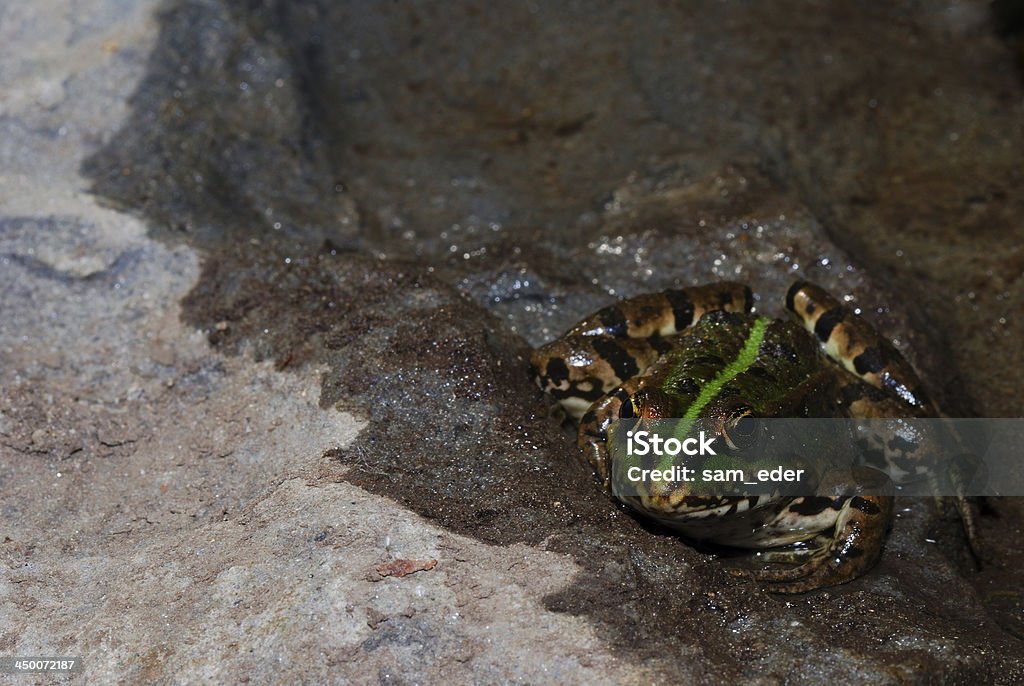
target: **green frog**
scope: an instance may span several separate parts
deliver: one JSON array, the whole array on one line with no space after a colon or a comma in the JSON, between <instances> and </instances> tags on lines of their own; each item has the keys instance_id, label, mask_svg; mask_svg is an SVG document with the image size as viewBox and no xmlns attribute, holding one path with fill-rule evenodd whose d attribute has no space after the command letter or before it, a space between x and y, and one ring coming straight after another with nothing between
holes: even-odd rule
<instances>
[{"instance_id":1,"label":"green frog","mask_svg":"<svg viewBox=\"0 0 1024 686\"><path fill-rule=\"evenodd\" d=\"M913 368L873 327L818 286L799 280L788 291L785 303L793 322L752 315L753 296L749 286L727 282L641 295L604 308L578 323L560 338L535 350L531 360L538 386L556 399L579 425L577 444L600 482L609 490L614 469L608 448L609 428L613 420L689 417L711 422L728 443L740 442L755 417L926 417L939 415ZM878 472L854 472L864 483L855 483L841 495L785 496L767 494L751 497L704 494L685 482L674 483L668 491L617 497L635 511L673 527L689 538L760 551L773 568L730 571L755 578L773 592L798 593L853 580L878 561L893 515L891 495L855 495L859 484L878 494Z\"/></svg>"}]
</instances>

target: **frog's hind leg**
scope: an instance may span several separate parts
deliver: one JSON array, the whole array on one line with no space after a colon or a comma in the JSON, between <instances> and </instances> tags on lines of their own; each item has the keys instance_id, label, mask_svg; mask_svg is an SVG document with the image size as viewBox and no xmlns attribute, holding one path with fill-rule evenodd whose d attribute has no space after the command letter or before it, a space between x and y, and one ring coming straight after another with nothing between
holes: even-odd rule
<instances>
[{"instance_id":1,"label":"frog's hind leg","mask_svg":"<svg viewBox=\"0 0 1024 686\"><path fill-rule=\"evenodd\" d=\"M936 408L925 392L915 371L889 341L884 338L865 320L855 314L820 287L804 281L798 281L792 285L787 294L786 306L818 340L824 351L830 358L849 372L874 388L884 392L901 406L901 415L919 417L936 416ZM852 407L853 414L867 416L886 416L866 407L859 412L858 407Z\"/></svg>"},{"instance_id":2,"label":"frog's hind leg","mask_svg":"<svg viewBox=\"0 0 1024 686\"><path fill-rule=\"evenodd\" d=\"M656 335L667 337L678 333L692 326L706 313L711 311L748 312L753 308L753 294L748 286L734 282L719 282L705 285L638 295L605 307L579 322L567 332L566 336L590 336L605 335L617 338L649 338Z\"/></svg>"},{"instance_id":3,"label":"frog's hind leg","mask_svg":"<svg viewBox=\"0 0 1024 686\"><path fill-rule=\"evenodd\" d=\"M535 373L535 380L539 387L558 401L572 419L579 421L591 406L626 381L642 374L661 356L673 348L672 342L659 336L646 339L618 339L606 335L584 336L577 335L558 339L534 351L531 360Z\"/></svg>"},{"instance_id":4,"label":"frog's hind leg","mask_svg":"<svg viewBox=\"0 0 1024 686\"><path fill-rule=\"evenodd\" d=\"M846 384L842 391L842 402L848 406L851 416L864 418L907 417L938 417L942 415L926 393L916 373L897 350L867 322L853 313L820 287L804 281L798 281L791 286L786 298L786 306L818 340L828 356L867 385ZM976 562L980 562L984 555L978 528L978 506L976 501L957 493L952 499L960 517L969 546Z\"/></svg>"},{"instance_id":5,"label":"frog's hind leg","mask_svg":"<svg viewBox=\"0 0 1024 686\"><path fill-rule=\"evenodd\" d=\"M823 587L844 583L860 576L877 562L892 517L893 499L886 496L856 496L852 497L820 497L798 498L781 513L780 517L835 517L834 535L830 537L818 537L814 542L822 545L818 548L811 546L786 561L807 560L794 567L753 571L731 570L736 574L750 577L765 584L766 590L777 593L800 593ZM771 562L786 560L786 553L772 554Z\"/></svg>"}]
</instances>

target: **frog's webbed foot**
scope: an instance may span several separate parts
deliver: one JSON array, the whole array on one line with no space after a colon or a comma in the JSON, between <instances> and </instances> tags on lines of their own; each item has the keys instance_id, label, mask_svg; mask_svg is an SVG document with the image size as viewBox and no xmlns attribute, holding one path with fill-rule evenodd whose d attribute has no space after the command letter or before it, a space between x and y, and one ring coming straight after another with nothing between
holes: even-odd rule
<instances>
[{"instance_id":1,"label":"frog's webbed foot","mask_svg":"<svg viewBox=\"0 0 1024 686\"><path fill-rule=\"evenodd\" d=\"M820 547L810 547L780 553L772 552L767 558L772 561L807 559L796 566L783 569L729 570L734 575L748 577L763 584L769 592L790 594L806 592L823 587L845 583L861 575L877 563L892 514L893 500L890 496L856 496L831 498L820 497L799 499L792 507L807 508L838 509L834 533L830 538L819 537Z\"/></svg>"}]
</instances>

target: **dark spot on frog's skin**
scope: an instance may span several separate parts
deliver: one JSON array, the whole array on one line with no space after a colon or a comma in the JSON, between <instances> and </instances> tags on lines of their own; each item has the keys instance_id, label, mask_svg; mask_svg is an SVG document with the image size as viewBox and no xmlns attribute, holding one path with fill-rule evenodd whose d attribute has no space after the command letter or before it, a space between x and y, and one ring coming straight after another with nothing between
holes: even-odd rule
<instances>
[{"instance_id":1,"label":"dark spot on frog's skin","mask_svg":"<svg viewBox=\"0 0 1024 686\"><path fill-rule=\"evenodd\" d=\"M840 392L841 402L847 406L861 400L867 400L876 402L887 398L886 393L876 388L865 383L849 383L842 387Z\"/></svg>"},{"instance_id":2,"label":"dark spot on frog's skin","mask_svg":"<svg viewBox=\"0 0 1024 686\"><path fill-rule=\"evenodd\" d=\"M601 309L596 316L605 328L604 333L619 337L627 335L628 322L624 314L618 306L612 306Z\"/></svg>"},{"instance_id":3,"label":"dark spot on frog's skin","mask_svg":"<svg viewBox=\"0 0 1024 686\"><path fill-rule=\"evenodd\" d=\"M819 318L815 326L814 333L823 343L829 339L835 327L845 319L846 311L841 308L834 308L834 309L824 312Z\"/></svg>"},{"instance_id":4,"label":"dark spot on frog's skin","mask_svg":"<svg viewBox=\"0 0 1024 686\"><path fill-rule=\"evenodd\" d=\"M863 448L857 453L860 455L860 459L867 465L875 467L881 470L886 468L888 465L884 451L877 449L871 449Z\"/></svg>"},{"instance_id":5,"label":"dark spot on frog's skin","mask_svg":"<svg viewBox=\"0 0 1024 686\"><path fill-rule=\"evenodd\" d=\"M860 400L864 395L862 384L849 383L842 386L839 390L839 405L848 406Z\"/></svg>"},{"instance_id":6,"label":"dark spot on frog's skin","mask_svg":"<svg viewBox=\"0 0 1024 686\"><path fill-rule=\"evenodd\" d=\"M789 507L790 511L798 515L813 516L821 513L828 509L840 510L842 506L844 498L832 498L820 496L804 497L801 502L795 502Z\"/></svg>"},{"instance_id":7,"label":"dark spot on frog's skin","mask_svg":"<svg viewBox=\"0 0 1024 686\"><path fill-rule=\"evenodd\" d=\"M899 436L894 436L887 442L887 446L892 452L909 453L916 452L919 446L917 443L905 439Z\"/></svg>"},{"instance_id":8,"label":"dark spot on frog's skin","mask_svg":"<svg viewBox=\"0 0 1024 686\"><path fill-rule=\"evenodd\" d=\"M634 358L615 341L596 337L593 344L594 349L610 366L620 380L630 379L639 373L639 369Z\"/></svg>"},{"instance_id":9,"label":"dark spot on frog's skin","mask_svg":"<svg viewBox=\"0 0 1024 686\"><path fill-rule=\"evenodd\" d=\"M563 359L559 357L553 357L548 362L545 373L548 380L557 385L569 379L569 370Z\"/></svg>"},{"instance_id":10,"label":"dark spot on frog's skin","mask_svg":"<svg viewBox=\"0 0 1024 686\"><path fill-rule=\"evenodd\" d=\"M673 348L672 344L665 340L663 337L656 333L647 339L648 342L655 351L659 353L659 355L663 355L671 351Z\"/></svg>"},{"instance_id":11,"label":"dark spot on frog's skin","mask_svg":"<svg viewBox=\"0 0 1024 686\"><path fill-rule=\"evenodd\" d=\"M869 515L874 515L879 514L881 510L878 505L871 501L861 497L856 496L851 499L850 504L851 507Z\"/></svg>"},{"instance_id":12,"label":"dark spot on frog's skin","mask_svg":"<svg viewBox=\"0 0 1024 686\"><path fill-rule=\"evenodd\" d=\"M555 397L578 397L593 402L604 396L605 392L601 384L601 380L589 376L586 380L572 386L564 392L554 388L550 393ZM589 382L589 388L580 386Z\"/></svg>"},{"instance_id":13,"label":"dark spot on frog's skin","mask_svg":"<svg viewBox=\"0 0 1024 686\"><path fill-rule=\"evenodd\" d=\"M808 282L801 280L794 283L787 292L785 303L788 310L793 311L795 310L795 297L798 292L808 285Z\"/></svg>"},{"instance_id":14,"label":"dark spot on frog's skin","mask_svg":"<svg viewBox=\"0 0 1024 686\"><path fill-rule=\"evenodd\" d=\"M886 365L885 355L881 348L877 347L872 347L864 350L861 354L854 358L853 362L856 372L861 375L869 373L878 373L882 371Z\"/></svg>"},{"instance_id":15,"label":"dark spot on frog's skin","mask_svg":"<svg viewBox=\"0 0 1024 686\"><path fill-rule=\"evenodd\" d=\"M687 328L692 324L694 315L694 306L684 290L671 289L665 292L665 295L668 300L673 312L676 330L681 331Z\"/></svg>"}]
</instances>

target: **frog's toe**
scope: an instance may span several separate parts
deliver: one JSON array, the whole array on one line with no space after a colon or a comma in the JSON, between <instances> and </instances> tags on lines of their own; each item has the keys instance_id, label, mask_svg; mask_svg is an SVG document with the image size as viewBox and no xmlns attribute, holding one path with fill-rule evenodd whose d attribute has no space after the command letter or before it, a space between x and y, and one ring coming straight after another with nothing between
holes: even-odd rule
<instances>
[{"instance_id":1,"label":"frog's toe","mask_svg":"<svg viewBox=\"0 0 1024 686\"><path fill-rule=\"evenodd\" d=\"M746 572L743 575L763 585L764 590L772 593L789 594L802 593L847 582L861 575L875 563L873 558L866 564L860 563L861 557L856 556L849 558L838 556L831 549L820 553L800 565L781 569L765 569Z\"/></svg>"},{"instance_id":2,"label":"frog's toe","mask_svg":"<svg viewBox=\"0 0 1024 686\"><path fill-rule=\"evenodd\" d=\"M834 579L832 575L822 574L822 563L826 562L823 555L819 554L816 558L794 567L766 569L748 569L740 567L728 567L725 571L733 577L753 581L762 585L765 590L774 593L790 594L807 592L823 586L833 585L841 582ZM858 573L853 573L852 578Z\"/></svg>"},{"instance_id":3,"label":"frog's toe","mask_svg":"<svg viewBox=\"0 0 1024 686\"><path fill-rule=\"evenodd\" d=\"M832 540L831 536L825 535L819 535L810 540L798 543L786 548L765 550L758 553L758 560L764 563L788 565L798 565L803 563L813 556L818 555L828 548Z\"/></svg>"},{"instance_id":4,"label":"frog's toe","mask_svg":"<svg viewBox=\"0 0 1024 686\"><path fill-rule=\"evenodd\" d=\"M795 574L794 579L803 576L806 572L792 572L788 570L797 569L811 557L817 555L821 555L831 542L831 538L819 536L812 541L786 548L765 550L758 552L756 559L738 560L724 570L733 577L762 581L766 580L765 575L770 573L775 575ZM772 565L785 565L784 568L773 567L769 569L755 567L759 563L764 563Z\"/></svg>"},{"instance_id":5,"label":"frog's toe","mask_svg":"<svg viewBox=\"0 0 1024 686\"><path fill-rule=\"evenodd\" d=\"M853 579L861 574L865 568L856 565L844 564L841 559L830 559L827 554L821 553L799 566L782 569L766 569L753 572L750 576L756 581L764 585L765 590L774 593L783 593L787 594L802 593L826 586L836 585Z\"/></svg>"},{"instance_id":6,"label":"frog's toe","mask_svg":"<svg viewBox=\"0 0 1024 686\"><path fill-rule=\"evenodd\" d=\"M979 521L981 509L981 501L977 498L966 497L962 495L956 496L943 496L936 498L936 503L940 516L946 519L959 519L967 542L971 559L977 569L981 569L983 565L987 562L986 555L979 529Z\"/></svg>"}]
</instances>

